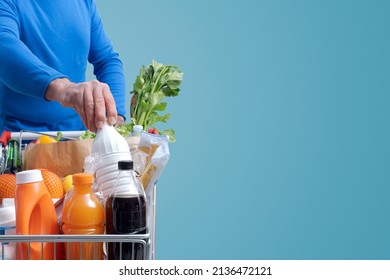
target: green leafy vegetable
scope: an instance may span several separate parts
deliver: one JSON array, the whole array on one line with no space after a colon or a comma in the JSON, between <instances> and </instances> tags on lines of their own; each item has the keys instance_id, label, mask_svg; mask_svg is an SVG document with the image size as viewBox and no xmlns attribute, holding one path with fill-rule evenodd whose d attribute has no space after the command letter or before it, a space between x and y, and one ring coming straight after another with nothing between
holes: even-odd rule
<instances>
[{"instance_id":1,"label":"green leafy vegetable","mask_svg":"<svg viewBox=\"0 0 390 280\"><path fill-rule=\"evenodd\" d=\"M61 140L63 137L63 136L62 132L58 131L57 133L56 140L57 142Z\"/></svg>"},{"instance_id":2,"label":"green leafy vegetable","mask_svg":"<svg viewBox=\"0 0 390 280\"><path fill-rule=\"evenodd\" d=\"M133 129L133 125L126 122L121 125L114 125L114 127L118 133L125 137L129 136Z\"/></svg>"},{"instance_id":3,"label":"green leafy vegetable","mask_svg":"<svg viewBox=\"0 0 390 280\"><path fill-rule=\"evenodd\" d=\"M81 140L94 139L96 135L96 134L88 130L84 131L80 136L79 139Z\"/></svg>"},{"instance_id":4,"label":"green leafy vegetable","mask_svg":"<svg viewBox=\"0 0 390 280\"><path fill-rule=\"evenodd\" d=\"M147 66L143 66L133 85L131 111L131 119L132 125L142 125L145 131L149 128L155 128L154 125L159 122L167 123L167 122L171 115L170 113L158 114L166 110L167 103L162 101L166 97L173 97L178 95L180 90L179 87L183 79L183 75L178 66L170 65L164 65L154 60ZM167 135L170 142L175 142L175 132L173 129L161 130L163 131L158 130L160 134Z\"/></svg>"},{"instance_id":5,"label":"green leafy vegetable","mask_svg":"<svg viewBox=\"0 0 390 280\"><path fill-rule=\"evenodd\" d=\"M121 125L114 125L114 127L118 133L125 137L127 137L132 131L132 129L133 125L129 123L124 123ZM96 137L96 133L92 132L89 130L87 130L82 133L79 138L81 140L93 139Z\"/></svg>"}]
</instances>

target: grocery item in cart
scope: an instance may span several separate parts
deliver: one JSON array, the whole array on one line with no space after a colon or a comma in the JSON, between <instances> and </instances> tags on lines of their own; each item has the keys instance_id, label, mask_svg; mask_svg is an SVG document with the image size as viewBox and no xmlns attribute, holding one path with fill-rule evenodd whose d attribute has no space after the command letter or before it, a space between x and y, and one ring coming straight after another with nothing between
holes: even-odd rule
<instances>
[{"instance_id":1,"label":"grocery item in cart","mask_svg":"<svg viewBox=\"0 0 390 280\"><path fill-rule=\"evenodd\" d=\"M112 125L105 123L103 127L97 131L96 136L93 142L91 152L93 156L101 156L109 154L115 152L129 152L129 147L127 142L125 138L121 135L119 133Z\"/></svg>"},{"instance_id":2,"label":"grocery item in cart","mask_svg":"<svg viewBox=\"0 0 390 280\"><path fill-rule=\"evenodd\" d=\"M168 143L168 138L163 135L155 135L148 133L142 133L142 135L137 150L133 152L133 156L137 161L135 166L135 170L140 174L140 178L143 186L145 190L146 190L156 184L158 180L166 166L169 160L170 156L169 148ZM141 161L137 155L144 158L146 154L145 160Z\"/></svg>"},{"instance_id":3,"label":"grocery item in cart","mask_svg":"<svg viewBox=\"0 0 390 280\"><path fill-rule=\"evenodd\" d=\"M10 138L11 140L11 132L5 131L3 131L0 137L0 147L1 151L0 156L0 174L3 174L6 168L7 150L7 144L9 140Z\"/></svg>"},{"instance_id":4,"label":"grocery item in cart","mask_svg":"<svg viewBox=\"0 0 390 280\"><path fill-rule=\"evenodd\" d=\"M3 242L1 243L0 244L0 260L14 260L15 258L14 254L15 254L15 243ZM4 235L7 230L10 230L14 228L12 227L4 227L0 226L0 236Z\"/></svg>"},{"instance_id":5,"label":"grocery item in cart","mask_svg":"<svg viewBox=\"0 0 390 280\"><path fill-rule=\"evenodd\" d=\"M16 175L15 208L16 234L27 235L36 235L59 234L59 227L53 202L48 192L43 180L42 174L40 170L28 170L19 172ZM17 244L16 251L16 258L22 260L44 260L61 259L63 255L62 243L36 242L22 242Z\"/></svg>"},{"instance_id":6,"label":"grocery item in cart","mask_svg":"<svg viewBox=\"0 0 390 280\"><path fill-rule=\"evenodd\" d=\"M81 173L73 174L73 190L65 198L63 206L61 221L61 229L63 234L104 234L104 208L92 190L93 176L92 174ZM83 259L86 260L98 260L103 259L103 247L102 242L86 242L82 244L78 242L70 242L65 245L65 255L66 259L71 260Z\"/></svg>"},{"instance_id":7,"label":"grocery item in cart","mask_svg":"<svg viewBox=\"0 0 390 280\"><path fill-rule=\"evenodd\" d=\"M143 130L143 126L141 125L134 125L133 130L130 135L126 138L126 140L128 143L131 152L132 151L137 150Z\"/></svg>"},{"instance_id":8,"label":"grocery item in cart","mask_svg":"<svg viewBox=\"0 0 390 280\"><path fill-rule=\"evenodd\" d=\"M36 169L46 169L53 172L62 178L70 174L79 173L83 172L85 158L91 154L91 151L93 140L70 140L66 141L60 141L55 143L45 144L40 144L32 143L28 144L23 154L23 170Z\"/></svg>"},{"instance_id":9,"label":"grocery item in cart","mask_svg":"<svg viewBox=\"0 0 390 280\"><path fill-rule=\"evenodd\" d=\"M16 184L16 175L14 174L0 174L0 205L1 207L4 198L14 198L15 194Z\"/></svg>"},{"instance_id":10,"label":"grocery item in cart","mask_svg":"<svg viewBox=\"0 0 390 280\"><path fill-rule=\"evenodd\" d=\"M10 206L8 207L0 207L0 236L4 235L15 234L15 208L14 206ZM14 260L15 248L15 243L4 242L0 242L0 260L4 259L7 260Z\"/></svg>"},{"instance_id":11,"label":"grocery item in cart","mask_svg":"<svg viewBox=\"0 0 390 280\"><path fill-rule=\"evenodd\" d=\"M21 160L19 148L19 141L16 139L10 139L8 143L7 148L6 167L4 171L4 173L8 173L15 174L20 171L21 171Z\"/></svg>"},{"instance_id":12,"label":"grocery item in cart","mask_svg":"<svg viewBox=\"0 0 390 280\"><path fill-rule=\"evenodd\" d=\"M119 161L118 164L119 173L116 185L112 187L112 192L105 203L106 217L106 234L147 234L147 223L146 218L147 206L145 193L142 186L134 174L132 161ZM145 253L146 251L145 244L140 242L129 243L109 242L107 250L107 258L113 260L142 260L146 258Z\"/></svg>"},{"instance_id":13,"label":"grocery item in cart","mask_svg":"<svg viewBox=\"0 0 390 280\"><path fill-rule=\"evenodd\" d=\"M102 129L98 129L92 145L91 156L87 157L84 163L84 172L94 174L96 179L93 190L101 195L104 202L111 190L110 188L115 184L115 180L118 175L117 164L119 160L132 160L130 150L126 139L112 126L105 123ZM105 176L108 171L111 175L111 177Z\"/></svg>"},{"instance_id":14,"label":"grocery item in cart","mask_svg":"<svg viewBox=\"0 0 390 280\"><path fill-rule=\"evenodd\" d=\"M118 165L118 161L125 160L132 160L130 152L119 152L117 153L111 153L101 157L97 160L95 176L96 180L95 179L98 189L98 190L101 195L103 200L105 200L111 192L113 185L114 187L119 174Z\"/></svg>"}]
</instances>

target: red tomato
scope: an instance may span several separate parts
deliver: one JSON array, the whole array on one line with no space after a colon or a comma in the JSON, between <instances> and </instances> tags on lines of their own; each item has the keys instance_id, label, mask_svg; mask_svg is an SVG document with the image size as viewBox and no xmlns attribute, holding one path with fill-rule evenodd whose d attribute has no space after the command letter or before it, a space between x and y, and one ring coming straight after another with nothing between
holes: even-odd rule
<instances>
[{"instance_id":1,"label":"red tomato","mask_svg":"<svg viewBox=\"0 0 390 280\"><path fill-rule=\"evenodd\" d=\"M158 135L159 133L157 129L155 128L149 128L148 131L148 133Z\"/></svg>"}]
</instances>

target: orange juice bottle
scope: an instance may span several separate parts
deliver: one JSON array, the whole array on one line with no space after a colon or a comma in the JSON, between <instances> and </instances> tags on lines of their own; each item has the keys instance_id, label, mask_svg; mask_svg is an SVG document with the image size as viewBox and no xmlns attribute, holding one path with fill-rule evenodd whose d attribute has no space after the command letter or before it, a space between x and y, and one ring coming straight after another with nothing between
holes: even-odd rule
<instances>
[{"instance_id":1,"label":"orange juice bottle","mask_svg":"<svg viewBox=\"0 0 390 280\"><path fill-rule=\"evenodd\" d=\"M93 175L84 173L78 173L73 175L73 190L64 202L62 213L61 229L63 234L104 234L104 209L97 197L92 191ZM86 260L90 260L103 259L103 247L102 242L89 242L70 242L65 245L65 258L69 260L77 260L81 259Z\"/></svg>"},{"instance_id":2,"label":"orange juice bottle","mask_svg":"<svg viewBox=\"0 0 390 280\"><path fill-rule=\"evenodd\" d=\"M44 183L41 170L26 170L28 171L17 172L16 177L15 202L16 234L26 235L59 234L60 232L54 205L50 195ZM16 246L16 258L20 260L25 260L29 259L34 260L42 260L62 259L62 253L61 246L64 244L58 243L57 244L46 242L19 242Z\"/></svg>"}]
</instances>

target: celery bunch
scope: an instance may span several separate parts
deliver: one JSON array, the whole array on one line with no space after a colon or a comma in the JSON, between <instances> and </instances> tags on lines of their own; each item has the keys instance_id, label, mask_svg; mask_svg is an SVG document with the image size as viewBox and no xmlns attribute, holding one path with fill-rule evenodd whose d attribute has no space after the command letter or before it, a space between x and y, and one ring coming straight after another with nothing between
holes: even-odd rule
<instances>
[{"instance_id":1,"label":"celery bunch","mask_svg":"<svg viewBox=\"0 0 390 280\"><path fill-rule=\"evenodd\" d=\"M147 66L143 66L133 85L133 91L131 92L133 95L130 109L130 113L132 125L142 125L145 131L151 128L158 129L154 125L159 122L166 123L172 114L168 113L163 113L166 109L167 103L162 101L166 97L173 97L178 95L180 90L179 87L183 79L183 75L178 66L170 65L165 65L153 60L152 63ZM172 128L166 130L158 130L159 133L168 136L170 142L176 141L175 132Z\"/></svg>"}]
</instances>

